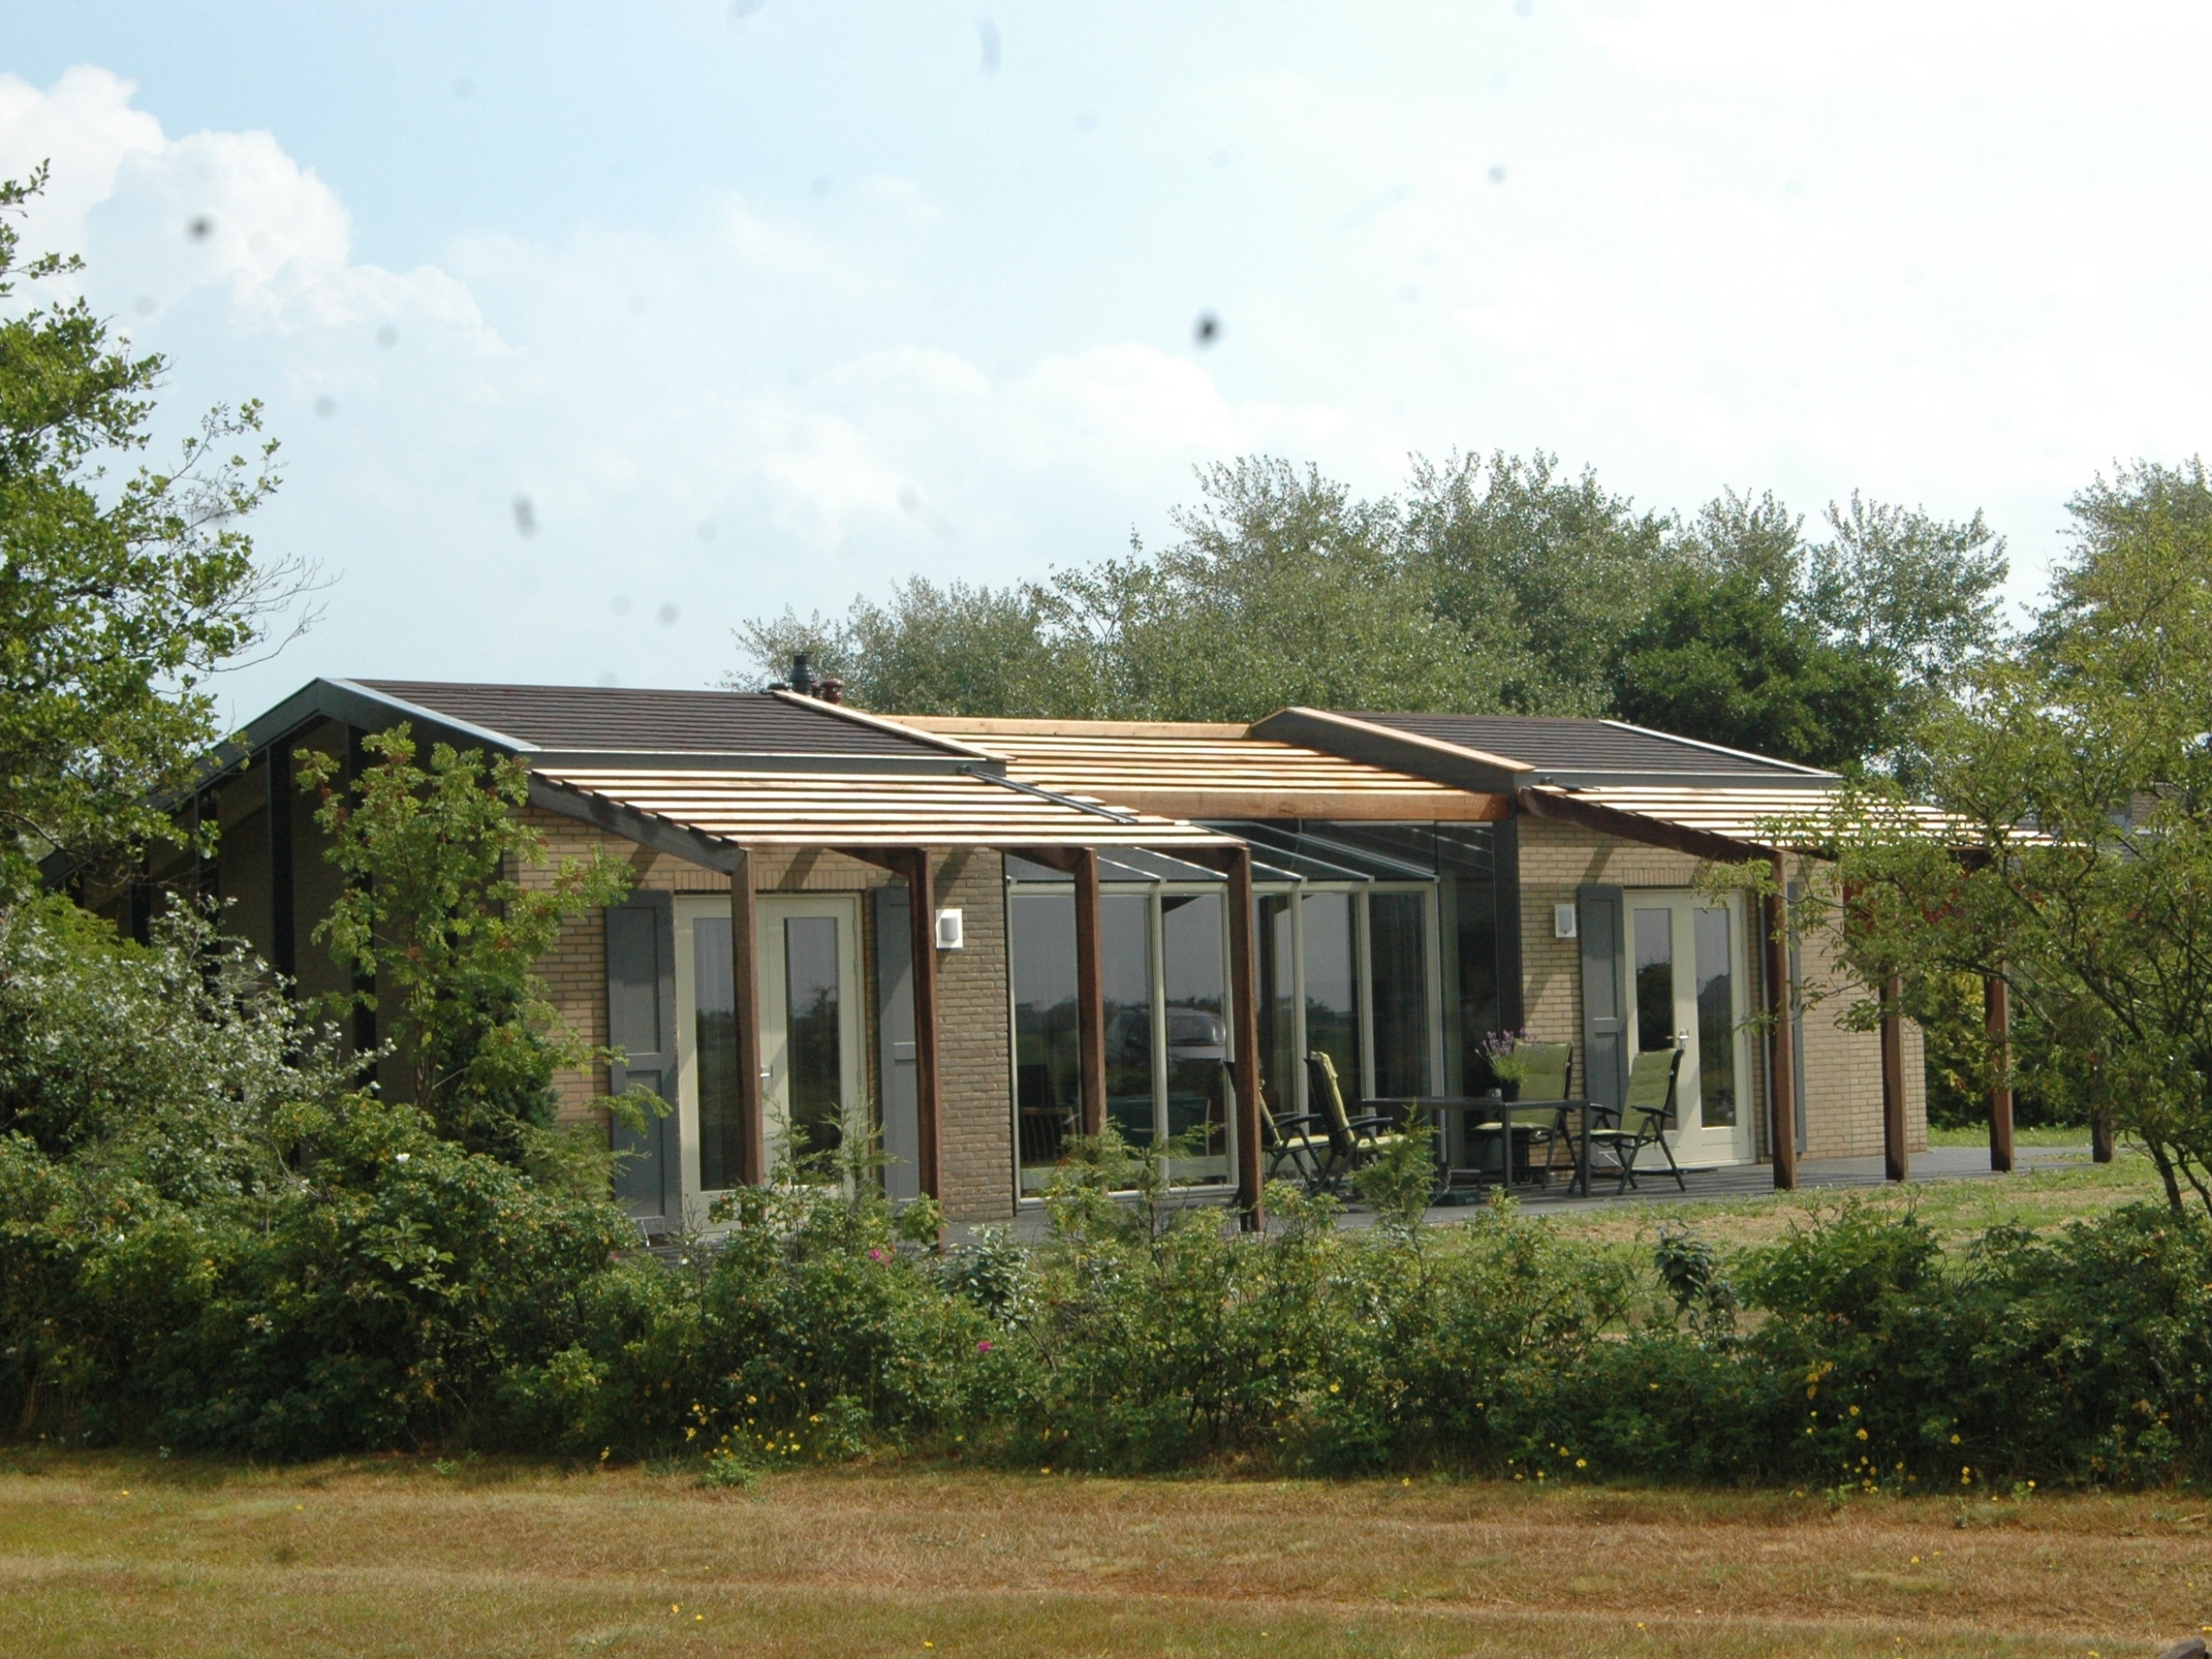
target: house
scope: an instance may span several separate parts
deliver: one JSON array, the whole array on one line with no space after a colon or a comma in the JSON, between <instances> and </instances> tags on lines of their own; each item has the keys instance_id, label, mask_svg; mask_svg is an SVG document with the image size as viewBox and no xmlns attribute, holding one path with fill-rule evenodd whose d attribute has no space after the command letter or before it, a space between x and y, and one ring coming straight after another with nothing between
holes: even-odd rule
<instances>
[{"instance_id":1,"label":"house","mask_svg":"<svg viewBox=\"0 0 2212 1659\"><path fill-rule=\"evenodd\" d=\"M1574 1093L1618 1099L1635 1052L1673 1044L1685 1051L1675 1154L1688 1166L1772 1160L1786 1185L1796 1157L1882 1152L1925 1144L1919 1033L1904 1021L1880 1033L1844 1029L1840 997L1800 1007L1789 987L1835 980L1834 919L1804 907L1793 931L1744 898L1697 891L1705 862L1770 860L1806 895L1802 855L1764 844L1762 827L1814 809L1840 785L1835 775L1606 721L1287 710L1249 726L884 717L798 691L682 691L318 679L249 726L186 810L222 828L213 859L156 865L142 884L87 899L141 926L151 889L188 881L232 901L232 925L306 993L346 988L309 934L337 890L308 804L291 785L293 751L315 747L358 765L363 734L407 721L419 737L517 755L531 769L529 815L558 858L606 846L634 872L627 902L572 923L543 969L565 1018L624 1059L560 1081L563 1116L590 1119L607 1093L642 1084L675 1109L626 1144L622 1198L651 1231L702 1216L709 1194L765 1177L797 1131L813 1147L880 1132L893 1196L933 1193L955 1221L1001 1219L1035 1198L1070 1135L1111 1122L1137 1141L1188 1135L1175 1179L1257 1201L1261 1109L1303 1110L1308 1052L1323 1052L1369 1097L1463 1094L1484 1086L1483 1039L1512 1030L1575 1045ZM353 1040L374 1046L374 1017L363 1014Z\"/></svg>"}]
</instances>

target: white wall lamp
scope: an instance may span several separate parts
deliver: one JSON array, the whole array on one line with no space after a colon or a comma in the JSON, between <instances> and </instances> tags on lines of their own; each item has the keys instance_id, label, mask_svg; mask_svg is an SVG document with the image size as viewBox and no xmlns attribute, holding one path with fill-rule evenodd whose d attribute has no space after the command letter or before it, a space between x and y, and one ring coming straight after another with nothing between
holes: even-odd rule
<instances>
[{"instance_id":1,"label":"white wall lamp","mask_svg":"<svg viewBox=\"0 0 2212 1659\"><path fill-rule=\"evenodd\" d=\"M958 907L938 910L935 918L935 939L937 948L941 950L956 950L964 948L963 911Z\"/></svg>"}]
</instances>

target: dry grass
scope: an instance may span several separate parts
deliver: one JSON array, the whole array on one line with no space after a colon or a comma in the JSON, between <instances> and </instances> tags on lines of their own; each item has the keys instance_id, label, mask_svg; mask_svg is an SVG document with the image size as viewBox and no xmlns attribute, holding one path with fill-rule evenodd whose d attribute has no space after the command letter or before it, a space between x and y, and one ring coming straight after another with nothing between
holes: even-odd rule
<instances>
[{"instance_id":1,"label":"dry grass","mask_svg":"<svg viewBox=\"0 0 2212 1659\"><path fill-rule=\"evenodd\" d=\"M2212 1618L2206 1503L2170 1497L1866 1501L1833 1509L1817 1498L1592 1491L1535 1493L1485 1484L1147 1483L948 1472L793 1472L747 1491L711 1491L678 1476L367 1465L259 1472L72 1458L0 1478L0 1651L10 1655L2146 1655Z\"/></svg>"}]
</instances>

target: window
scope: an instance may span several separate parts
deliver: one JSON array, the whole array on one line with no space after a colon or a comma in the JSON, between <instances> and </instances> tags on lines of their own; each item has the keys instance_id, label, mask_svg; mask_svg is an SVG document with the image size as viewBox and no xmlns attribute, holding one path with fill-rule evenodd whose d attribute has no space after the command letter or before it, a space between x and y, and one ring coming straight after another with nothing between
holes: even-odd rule
<instances>
[{"instance_id":1,"label":"window","mask_svg":"<svg viewBox=\"0 0 2212 1659\"><path fill-rule=\"evenodd\" d=\"M1433 884L1312 884L1256 893L1258 1020L1264 1100L1271 1111L1293 1116L1306 1110L1305 1054L1328 1052L1351 1094L1421 1095L1436 1091L1443 1007L1437 969L1437 889ZM1179 1183L1224 1182L1231 1178L1233 1096L1224 893L1217 886L1193 891L1163 883L1147 892L1106 889L1100 904L1109 1120L1132 1143L1193 1135L1198 1148L1170 1172ZM1017 877L1009 884L1008 919L1019 1180L1024 1194L1041 1191L1081 1123L1073 899L1070 887L1038 877Z\"/></svg>"}]
</instances>

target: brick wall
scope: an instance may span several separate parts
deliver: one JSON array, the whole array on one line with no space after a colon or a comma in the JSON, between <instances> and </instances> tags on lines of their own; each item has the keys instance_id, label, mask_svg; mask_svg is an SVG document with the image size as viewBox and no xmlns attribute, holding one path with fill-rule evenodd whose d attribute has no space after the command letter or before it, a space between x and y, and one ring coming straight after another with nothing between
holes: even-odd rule
<instances>
[{"instance_id":1,"label":"brick wall","mask_svg":"<svg viewBox=\"0 0 2212 1659\"><path fill-rule=\"evenodd\" d=\"M1636 843L1573 825L1524 817L1518 823L1526 1029L1540 1039L1582 1043L1580 941L1554 938L1554 906L1574 903L1578 886L1588 884L1681 889L1694 887L1701 861L1688 855ZM1808 1157L1878 1154L1883 1149L1878 1036L1845 1029L1840 1021L1857 994L1839 982L1830 926L1801 922L1800 972L1814 998L1802 1020ZM1925 1096L1921 1033L1907 1021L1904 1034L1908 1144L1916 1150L1925 1147ZM1758 1155L1767 1156L1765 1038L1758 1033L1752 1042L1751 1094ZM1748 938L1750 1007L1763 1006L1760 939Z\"/></svg>"},{"instance_id":2,"label":"brick wall","mask_svg":"<svg viewBox=\"0 0 2212 1659\"><path fill-rule=\"evenodd\" d=\"M957 851L938 858L933 870L938 906L963 909L965 947L939 956L941 1133L946 1210L954 1219L970 1222L1006 1217L1013 1213L1011 1065L1002 861L995 853ZM728 891L726 875L671 855L659 855L573 819L531 807L526 817L547 840L547 861L521 874L524 885L543 887L563 858L587 858L597 846L631 866L635 887L683 893L721 894ZM607 1040L604 917L595 911L570 921L540 969L562 1017L594 1045ZM755 855L756 889L760 893L863 892L892 881L887 872L836 853L807 849ZM594 1121L608 1085L607 1068L565 1072L556 1079L563 1122ZM877 1085L877 1035L874 1004L873 918L863 906L863 1042L871 1090Z\"/></svg>"},{"instance_id":3,"label":"brick wall","mask_svg":"<svg viewBox=\"0 0 2212 1659\"><path fill-rule=\"evenodd\" d=\"M945 1210L950 1218L967 1222L1008 1218L1014 1212L1012 1062L1003 858L995 852L963 849L939 860L933 870L938 906L963 910L964 949L938 955L942 1160Z\"/></svg>"}]
</instances>

